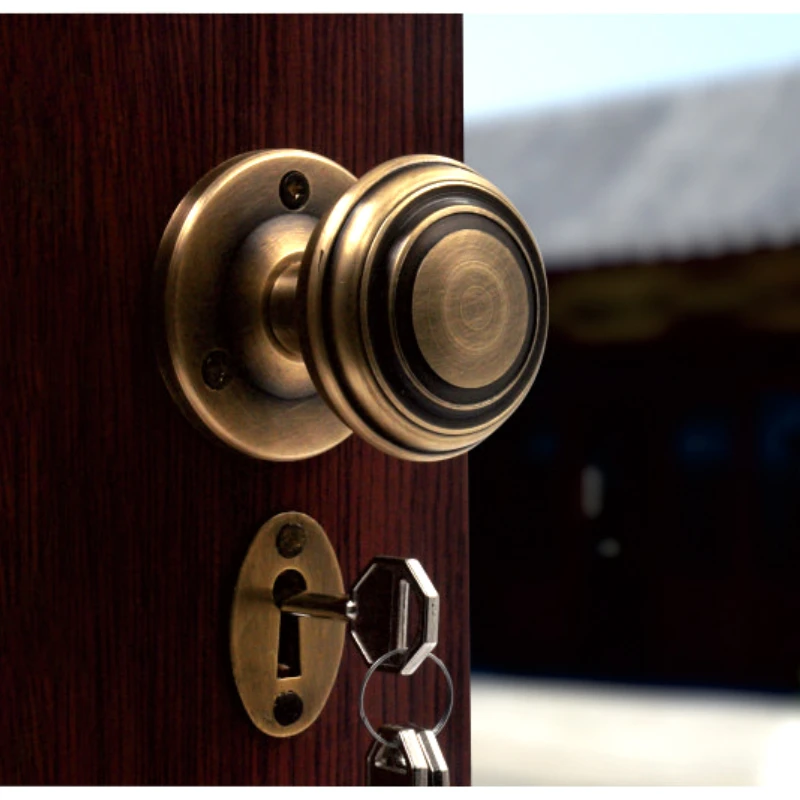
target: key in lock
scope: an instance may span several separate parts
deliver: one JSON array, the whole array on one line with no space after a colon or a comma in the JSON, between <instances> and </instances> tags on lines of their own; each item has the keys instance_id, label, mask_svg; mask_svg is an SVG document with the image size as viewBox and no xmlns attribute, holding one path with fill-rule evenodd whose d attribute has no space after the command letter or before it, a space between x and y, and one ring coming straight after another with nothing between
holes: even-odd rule
<instances>
[{"instance_id":1,"label":"key in lock","mask_svg":"<svg viewBox=\"0 0 800 800\"><path fill-rule=\"evenodd\" d=\"M300 616L322 616L349 622L351 637L369 665L389 651L401 651L381 665L381 670L409 675L413 674L435 648L438 641L439 607L439 595L420 562L412 558L378 556L372 560L353 588L350 596L328 597L310 593L300 592L292 596L279 598L277 603L282 613ZM410 601L413 594L421 603L417 630L410 630Z\"/></svg>"},{"instance_id":2,"label":"key in lock","mask_svg":"<svg viewBox=\"0 0 800 800\"><path fill-rule=\"evenodd\" d=\"M264 524L255 538L239 573L231 616L231 658L237 689L252 722L266 734L282 737L297 735L311 725L321 712L335 682L347 630L368 664L384 671L410 675L432 654L438 639L439 595L420 562L412 558L381 556L373 558L347 595L335 551L320 524L301 512L283 512Z\"/></svg>"}]
</instances>

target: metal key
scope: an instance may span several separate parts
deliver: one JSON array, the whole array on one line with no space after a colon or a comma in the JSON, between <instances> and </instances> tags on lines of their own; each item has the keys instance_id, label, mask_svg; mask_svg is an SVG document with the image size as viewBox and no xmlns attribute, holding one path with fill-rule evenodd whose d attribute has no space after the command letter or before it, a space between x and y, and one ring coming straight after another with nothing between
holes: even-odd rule
<instances>
[{"instance_id":1,"label":"metal key","mask_svg":"<svg viewBox=\"0 0 800 800\"><path fill-rule=\"evenodd\" d=\"M429 786L429 762L416 729L410 726L383 725L378 733L390 744L374 741L367 755L367 786Z\"/></svg>"},{"instance_id":2,"label":"metal key","mask_svg":"<svg viewBox=\"0 0 800 800\"><path fill-rule=\"evenodd\" d=\"M401 651L380 665L380 670L410 675L421 665L436 646L438 639L439 595L419 561L409 558L380 556L374 558L355 584L350 596L334 597L304 592L276 600L281 611L300 616L312 616L347 620L350 624L351 636L369 665L390 651ZM418 598L420 609L418 630L409 631L410 601L412 594Z\"/></svg>"},{"instance_id":3,"label":"metal key","mask_svg":"<svg viewBox=\"0 0 800 800\"><path fill-rule=\"evenodd\" d=\"M378 732L391 746L375 741L370 749L367 759L367 785L442 786L450 786L449 768L436 738L432 731L415 726L384 725Z\"/></svg>"},{"instance_id":4,"label":"metal key","mask_svg":"<svg viewBox=\"0 0 800 800\"><path fill-rule=\"evenodd\" d=\"M415 727L418 740L423 750L428 767L428 786L450 786L449 768L435 735L432 731Z\"/></svg>"}]
</instances>

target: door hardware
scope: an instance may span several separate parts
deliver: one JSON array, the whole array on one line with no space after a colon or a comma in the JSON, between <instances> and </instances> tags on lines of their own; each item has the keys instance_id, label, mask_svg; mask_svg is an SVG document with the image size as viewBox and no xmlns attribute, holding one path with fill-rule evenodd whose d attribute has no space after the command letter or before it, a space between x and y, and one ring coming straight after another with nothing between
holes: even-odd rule
<instances>
[{"instance_id":1,"label":"door hardware","mask_svg":"<svg viewBox=\"0 0 800 800\"><path fill-rule=\"evenodd\" d=\"M374 740L367 757L367 784L377 786L450 786L449 769L435 735L432 731L413 726L385 725L380 728L379 735L386 740L386 744Z\"/></svg>"},{"instance_id":2,"label":"door hardware","mask_svg":"<svg viewBox=\"0 0 800 800\"><path fill-rule=\"evenodd\" d=\"M543 356L548 320L547 288L541 255L528 227L502 192L462 163L436 155L406 156L383 163L358 179L329 159L300 150L271 150L243 154L212 169L183 199L166 228L157 257L155 291L159 364L168 388L186 416L206 434L250 456L279 462L312 457L337 445L354 431L383 452L409 460L432 461L460 455L481 442L509 417L529 392Z\"/></svg>"},{"instance_id":3,"label":"door hardware","mask_svg":"<svg viewBox=\"0 0 800 800\"><path fill-rule=\"evenodd\" d=\"M395 652L391 651L374 661L365 675L359 695L359 712L361 720L374 740L367 754L367 785L380 785L449 786L449 769L437 739L449 719L454 703L454 687L449 671L443 662L431 653L427 657L439 666L447 682L449 693L448 705L444 714L433 728L429 729L410 723L399 725L382 725L378 731L370 723L366 713L364 701L367 685L373 673L394 656Z\"/></svg>"},{"instance_id":4,"label":"door hardware","mask_svg":"<svg viewBox=\"0 0 800 800\"><path fill-rule=\"evenodd\" d=\"M414 559L380 556L372 559L347 596L334 550L322 527L312 518L294 511L273 516L258 532L241 567L234 595L231 619L230 646L234 678L245 709L256 726L268 735L284 737L298 734L312 724L320 714L335 682L341 660L346 626L366 662L382 670L410 675L423 663L438 642L439 596L421 564ZM417 626L410 630L413 603L417 603Z\"/></svg>"}]
</instances>

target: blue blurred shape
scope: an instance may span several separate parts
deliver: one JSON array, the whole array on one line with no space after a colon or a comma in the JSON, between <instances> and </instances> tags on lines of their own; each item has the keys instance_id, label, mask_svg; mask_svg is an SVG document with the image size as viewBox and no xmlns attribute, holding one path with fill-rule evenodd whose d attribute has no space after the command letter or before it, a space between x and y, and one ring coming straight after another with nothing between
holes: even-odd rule
<instances>
[{"instance_id":1,"label":"blue blurred shape","mask_svg":"<svg viewBox=\"0 0 800 800\"><path fill-rule=\"evenodd\" d=\"M762 462L767 467L781 469L800 463L800 396L792 393L775 393L766 396L762 404L762 410L759 428L759 446Z\"/></svg>"},{"instance_id":2,"label":"blue blurred shape","mask_svg":"<svg viewBox=\"0 0 800 800\"><path fill-rule=\"evenodd\" d=\"M727 421L722 419L707 418L693 420L686 422L678 429L675 441L678 458L685 466L700 467L706 467L718 464L730 458L732 451L731 432Z\"/></svg>"}]
</instances>

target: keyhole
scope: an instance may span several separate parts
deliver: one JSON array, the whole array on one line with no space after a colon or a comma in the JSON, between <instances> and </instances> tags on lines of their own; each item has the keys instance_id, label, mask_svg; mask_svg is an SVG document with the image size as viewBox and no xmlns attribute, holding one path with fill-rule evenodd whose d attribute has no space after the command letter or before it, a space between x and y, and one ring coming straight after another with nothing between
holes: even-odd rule
<instances>
[{"instance_id":1,"label":"keyhole","mask_svg":"<svg viewBox=\"0 0 800 800\"><path fill-rule=\"evenodd\" d=\"M277 679L301 676L299 630L299 619L296 615L281 611L279 634ZM307 586L302 574L295 570L286 570L276 578L273 588L273 596L276 603L281 603L290 597L306 590Z\"/></svg>"}]
</instances>

